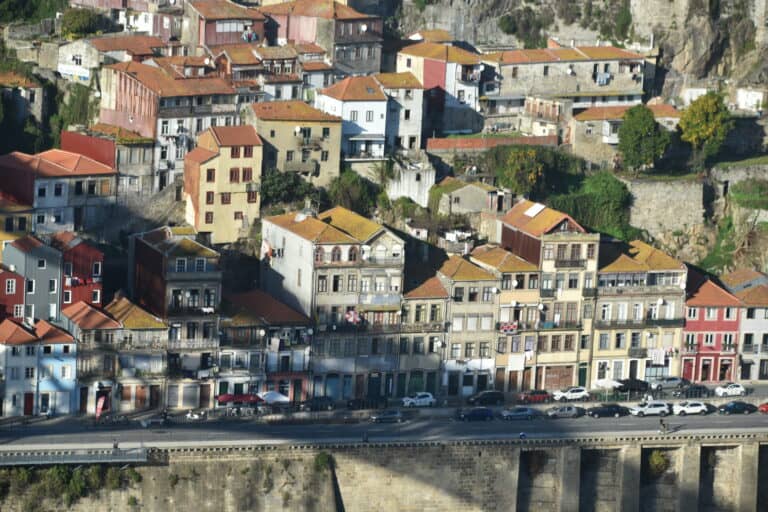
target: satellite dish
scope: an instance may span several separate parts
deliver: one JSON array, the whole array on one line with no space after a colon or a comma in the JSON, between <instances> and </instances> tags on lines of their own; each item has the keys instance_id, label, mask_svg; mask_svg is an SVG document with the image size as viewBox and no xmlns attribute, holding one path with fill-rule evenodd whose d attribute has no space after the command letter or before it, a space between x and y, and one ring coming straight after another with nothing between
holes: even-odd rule
<instances>
[{"instance_id":1,"label":"satellite dish","mask_svg":"<svg viewBox=\"0 0 768 512\"><path fill-rule=\"evenodd\" d=\"M366 24L362 24L364 25L361 25L360 30L361 28L361 32L366 32L368 28Z\"/></svg>"},{"instance_id":2,"label":"satellite dish","mask_svg":"<svg viewBox=\"0 0 768 512\"><path fill-rule=\"evenodd\" d=\"M493 286L492 291L494 294L498 294L499 293L499 289L496 287L494 287Z\"/></svg>"},{"instance_id":3,"label":"satellite dish","mask_svg":"<svg viewBox=\"0 0 768 512\"><path fill-rule=\"evenodd\" d=\"M520 283L516 280L513 280L512 283L511 282L513 288L517 288L517 287L519 284Z\"/></svg>"},{"instance_id":4,"label":"satellite dish","mask_svg":"<svg viewBox=\"0 0 768 512\"><path fill-rule=\"evenodd\" d=\"M511 301L510 302L510 306L514 308L515 307L516 307L518 303L516 302L518 301L513 300Z\"/></svg>"},{"instance_id":5,"label":"satellite dish","mask_svg":"<svg viewBox=\"0 0 768 512\"><path fill-rule=\"evenodd\" d=\"M542 304L538 304L538 306L537 306L539 311L543 311L544 309L544 305Z\"/></svg>"},{"instance_id":6,"label":"satellite dish","mask_svg":"<svg viewBox=\"0 0 768 512\"><path fill-rule=\"evenodd\" d=\"M686 288L686 283L684 280L680 282L680 285L679 285L682 290L685 290Z\"/></svg>"},{"instance_id":7,"label":"satellite dish","mask_svg":"<svg viewBox=\"0 0 768 512\"><path fill-rule=\"evenodd\" d=\"M658 306L659 305L663 305L664 304L664 300L663 298L659 298L657 301Z\"/></svg>"},{"instance_id":8,"label":"satellite dish","mask_svg":"<svg viewBox=\"0 0 768 512\"><path fill-rule=\"evenodd\" d=\"M300 133L301 129L301 127L300 126L296 126L294 129L294 131L296 134Z\"/></svg>"},{"instance_id":9,"label":"satellite dish","mask_svg":"<svg viewBox=\"0 0 768 512\"><path fill-rule=\"evenodd\" d=\"M204 63L207 67L208 66L211 64L211 59L207 57L204 59Z\"/></svg>"}]
</instances>

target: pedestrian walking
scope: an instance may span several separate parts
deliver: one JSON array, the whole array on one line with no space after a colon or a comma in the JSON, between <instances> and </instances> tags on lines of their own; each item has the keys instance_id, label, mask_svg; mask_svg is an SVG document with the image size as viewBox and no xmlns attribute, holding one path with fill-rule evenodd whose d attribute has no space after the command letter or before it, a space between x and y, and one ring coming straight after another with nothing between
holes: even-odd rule
<instances>
[{"instance_id":1,"label":"pedestrian walking","mask_svg":"<svg viewBox=\"0 0 768 512\"><path fill-rule=\"evenodd\" d=\"M662 434L666 434L668 429L668 427L663 418L660 418L659 421L659 433Z\"/></svg>"}]
</instances>

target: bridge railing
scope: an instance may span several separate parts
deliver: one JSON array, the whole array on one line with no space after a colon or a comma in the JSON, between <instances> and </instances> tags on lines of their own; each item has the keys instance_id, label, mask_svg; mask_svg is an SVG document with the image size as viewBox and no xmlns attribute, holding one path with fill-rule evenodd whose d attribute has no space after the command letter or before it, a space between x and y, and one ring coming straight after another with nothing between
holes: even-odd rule
<instances>
[{"instance_id":1,"label":"bridge railing","mask_svg":"<svg viewBox=\"0 0 768 512\"><path fill-rule=\"evenodd\" d=\"M117 449L109 448L102 448L98 449L59 449L21 450L17 451L9 450L0 451L0 466L33 465L87 464L114 464L137 463L146 463L148 459L146 448Z\"/></svg>"}]
</instances>

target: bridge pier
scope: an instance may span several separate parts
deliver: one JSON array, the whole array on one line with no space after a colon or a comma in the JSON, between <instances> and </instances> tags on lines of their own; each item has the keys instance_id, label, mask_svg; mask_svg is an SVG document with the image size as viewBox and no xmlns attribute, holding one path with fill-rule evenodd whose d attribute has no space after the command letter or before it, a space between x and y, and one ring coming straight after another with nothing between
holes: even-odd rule
<instances>
[{"instance_id":1,"label":"bridge pier","mask_svg":"<svg viewBox=\"0 0 768 512\"><path fill-rule=\"evenodd\" d=\"M581 462L581 447L575 446L567 446L560 449L561 465L561 483L560 487L561 491L559 512L578 512L580 503L580 484Z\"/></svg>"},{"instance_id":2,"label":"bridge pier","mask_svg":"<svg viewBox=\"0 0 768 512\"><path fill-rule=\"evenodd\" d=\"M759 475L759 455L760 447L759 443L742 443L740 447L739 503L738 508L738 512L751 512L757 510L757 506Z\"/></svg>"},{"instance_id":3,"label":"bridge pier","mask_svg":"<svg viewBox=\"0 0 768 512\"><path fill-rule=\"evenodd\" d=\"M680 449L678 469L679 487L678 505L676 510L683 512L693 510L697 510L699 506L699 495L701 460L701 445L690 443L682 446Z\"/></svg>"},{"instance_id":4,"label":"bridge pier","mask_svg":"<svg viewBox=\"0 0 768 512\"><path fill-rule=\"evenodd\" d=\"M620 472L620 498L619 496L620 509L624 512L639 512L639 510L642 448L638 443L633 445L626 446L621 449L619 470Z\"/></svg>"}]
</instances>

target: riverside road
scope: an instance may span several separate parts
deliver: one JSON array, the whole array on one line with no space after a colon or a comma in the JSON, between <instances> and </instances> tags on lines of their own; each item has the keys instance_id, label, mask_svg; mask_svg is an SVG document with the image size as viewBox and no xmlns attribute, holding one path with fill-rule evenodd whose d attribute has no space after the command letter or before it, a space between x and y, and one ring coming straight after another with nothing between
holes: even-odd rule
<instances>
[{"instance_id":1,"label":"riverside road","mask_svg":"<svg viewBox=\"0 0 768 512\"><path fill-rule=\"evenodd\" d=\"M229 445L262 443L277 444L355 443L367 436L369 442L488 440L516 439L522 431L528 439L550 439L593 436L649 435L658 432L659 417L645 417L549 419L503 421L498 419L486 422L461 422L445 417L421 418L417 416L400 424L374 424L364 421L353 424L331 424L309 423L298 425L267 424L248 420L210 420L205 422L172 424L168 426L143 428L136 423L119 427L92 427L74 421L44 422L0 430L0 450L55 448L59 446L75 445L86 446L111 445L116 439L122 447L145 446L225 444ZM750 433L768 433L768 415L757 414L733 416L710 415L706 416L665 417L670 429L670 435L720 433L727 434Z\"/></svg>"}]
</instances>

